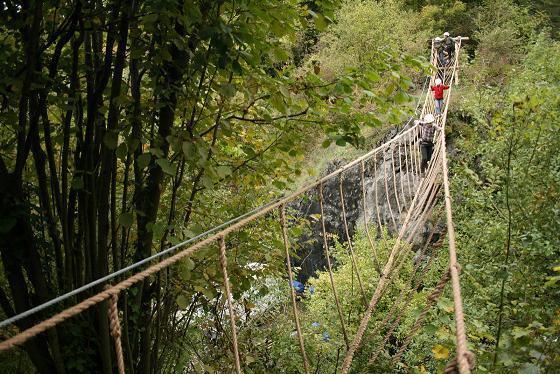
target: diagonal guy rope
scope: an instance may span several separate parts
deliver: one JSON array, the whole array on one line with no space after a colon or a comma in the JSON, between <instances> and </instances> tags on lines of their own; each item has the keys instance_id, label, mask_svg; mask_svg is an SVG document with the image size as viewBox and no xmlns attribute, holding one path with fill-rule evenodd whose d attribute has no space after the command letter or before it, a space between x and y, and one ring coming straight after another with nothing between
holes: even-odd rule
<instances>
[{"instance_id":1,"label":"diagonal guy rope","mask_svg":"<svg viewBox=\"0 0 560 374\"><path fill-rule=\"evenodd\" d=\"M227 268L227 262L226 251L225 238L223 235L219 240L219 258L223 276L224 286L228 307L232 338L233 350L235 361L236 374L241 374L241 369L237 336L237 331L235 319L235 312L233 306L233 298L231 294L230 280L228 275Z\"/></svg>"},{"instance_id":2,"label":"diagonal guy rope","mask_svg":"<svg viewBox=\"0 0 560 374\"><path fill-rule=\"evenodd\" d=\"M287 265L289 280L289 287L290 291L294 317L298 338L300 349L302 356L304 367L306 374L310 374L310 369L308 361L306 354L302 332L300 324L295 292L293 285L293 276L291 264L290 251L289 239L288 239L286 219L285 211L285 207L283 204L280 208L280 221L286 257L286 261Z\"/></svg>"}]
</instances>

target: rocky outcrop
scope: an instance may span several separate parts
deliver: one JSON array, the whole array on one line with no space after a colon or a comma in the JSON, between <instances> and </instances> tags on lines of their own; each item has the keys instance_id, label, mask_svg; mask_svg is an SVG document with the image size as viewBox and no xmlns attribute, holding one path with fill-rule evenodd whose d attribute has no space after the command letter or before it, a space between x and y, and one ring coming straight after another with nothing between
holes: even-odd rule
<instances>
[{"instance_id":1,"label":"rocky outcrop","mask_svg":"<svg viewBox=\"0 0 560 374\"><path fill-rule=\"evenodd\" d=\"M364 163L364 175L366 201L365 214L371 227L379 227L379 221L390 233L394 233L406 216L406 211L411 201L419 179L412 171L410 164L410 160L405 157L404 147L400 148L396 145ZM343 222L339 185L341 180L344 193L346 215L351 239L358 225L363 223L364 215L361 168L359 164L344 172L341 178L337 177L331 179L323 185L324 213L326 231L336 235L342 243L347 241ZM320 218L320 209L317 190L312 190L304 197L290 204L290 208L296 211L296 217L307 219L310 223L309 231L302 235L299 240L298 258L293 260L295 265L301 268L298 275L298 280L304 282L317 271L326 269L326 260L324 255L321 223ZM325 175L343 166L341 161L333 161L325 171ZM396 129L380 141L385 142L396 135ZM427 230L419 230L419 237ZM380 211L378 219L376 205Z\"/></svg>"}]
</instances>

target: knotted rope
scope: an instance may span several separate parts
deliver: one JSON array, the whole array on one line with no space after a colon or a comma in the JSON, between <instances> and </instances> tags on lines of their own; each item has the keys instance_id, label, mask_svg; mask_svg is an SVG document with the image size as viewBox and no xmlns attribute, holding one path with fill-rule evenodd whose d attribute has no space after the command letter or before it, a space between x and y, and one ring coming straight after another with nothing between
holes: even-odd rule
<instances>
[{"instance_id":1,"label":"knotted rope","mask_svg":"<svg viewBox=\"0 0 560 374\"><path fill-rule=\"evenodd\" d=\"M460 372L457 356L455 356L446 366L444 370L444 374L459 374ZM472 352L468 351L465 356L466 359L469 365L470 370L471 368L472 370L475 366L476 361L475 356Z\"/></svg>"},{"instance_id":2,"label":"knotted rope","mask_svg":"<svg viewBox=\"0 0 560 374\"><path fill-rule=\"evenodd\" d=\"M118 307L118 294L112 294L108 301L108 315L110 326L110 333L114 340L115 348L115 353L117 361L118 373L123 374L125 373L124 360L123 351L121 341L121 330ZM109 285L104 288L108 289Z\"/></svg>"}]
</instances>

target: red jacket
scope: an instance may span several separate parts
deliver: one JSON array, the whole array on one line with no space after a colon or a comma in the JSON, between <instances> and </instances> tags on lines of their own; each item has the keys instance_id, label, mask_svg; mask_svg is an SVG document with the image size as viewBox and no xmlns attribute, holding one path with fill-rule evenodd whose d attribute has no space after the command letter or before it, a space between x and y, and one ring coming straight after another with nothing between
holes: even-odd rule
<instances>
[{"instance_id":1,"label":"red jacket","mask_svg":"<svg viewBox=\"0 0 560 374\"><path fill-rule=\"evenodd\" d=\"M443 99L444 91L445 90L449 89L449 86L440 84L440 85L435 86L431 86L431 90L434 91L434 97L436 100Z\"/></svg>"}]
</instances>

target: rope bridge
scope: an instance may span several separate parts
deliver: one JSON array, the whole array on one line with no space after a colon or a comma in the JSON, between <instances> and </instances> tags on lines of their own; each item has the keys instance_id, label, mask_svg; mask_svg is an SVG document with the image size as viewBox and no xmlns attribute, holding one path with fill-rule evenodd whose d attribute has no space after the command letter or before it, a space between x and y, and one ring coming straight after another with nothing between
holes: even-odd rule
<instances>
[{"instance_id":1,"label":"rope bridge","mask_svg":"<svg viewBox=\"0 0 560 374\"><path fill-rule=\"evenodd\" d=\"M110 333L114 341L116 365L120 374L125 373L118 305L119 294L139 282L211 245L217 246L228 311L235 371L242 372L237 332L236 313L228 270L228 235L243 229L256 220L277 213L283 241L288 277L291 286L294 279L292 264L286 205L307 194L313 194L319 203L322 239L330 286L347 352L339 372L346 373L350 371L354 356L360 352L365 335L374 337L385 331L380 345L374 349L368 360L368 368L373 366L408 309L414 295L442 247L444 236L432 244L436 228L435 223L415 259L411 277L394 300L384 319L370 332L367 327L381 299L387 294L393 279L405 263L412 247L412 242L418 232L432 216L446 215L449 262L438 283L427 297L424 308L418 316L398 350L391 359L393 366L397 364L423 323L429 311L441 295L447 283L451 282L456 328L456 357L446 366L445 373L469 373L474 365L473 355L468 351L460 287L446 153L445 126L452 87L458 80L457 72L462 38L457 37L455 57L448 67L440 67L430 79L432 85L438 76L450 87L445 93L445 106L435 122L443 129L435 134L433 156L426 170L422 168L419 152L421 129L419 125L409 122L399 134L382 145L322 178L301 188L287 196L274 201L236 219L213 229L204 236L189 240L113 274L0 323L0 327L4 327L96 285L106 283L103 290L0 343L0 352L15 347L100 303L107 302ZM352 337L346 324L333 272L333 265L329 251L329 236L325 223L325 185L339 177L340 211L353 274L358 281L359 295L365 308L357 332ZM365 280L359 272L348 224L343 180L347 171L359 169L361 181L361 200L365 230L372 253L372 264L380 277L372 296L368 300L364 286ZM374 223L379 229L390 224L397 235L384 266L380 263L375 242L368 227L371 223L367 213L370 202L375 208ZM290 295L303 372L310 374L311 370L306 351L295 290L290 286ZM373 176L382 178L385 201L381 202L378 185L374 183L373 197L369 199L366 193L366 173L371 173L373 168ZM159 261L115 284L108 284L108 280L156 259ZM434 100L427 90L420 116L435 112ZM432 41L431 62L437 68L437 55ZM389 212L388 217L382 217L379 206L386 203ZM438 203L443 197L444 202L441 213ZM377 170L380 160L383 171Z\"/></svg>"}]
</instances>

